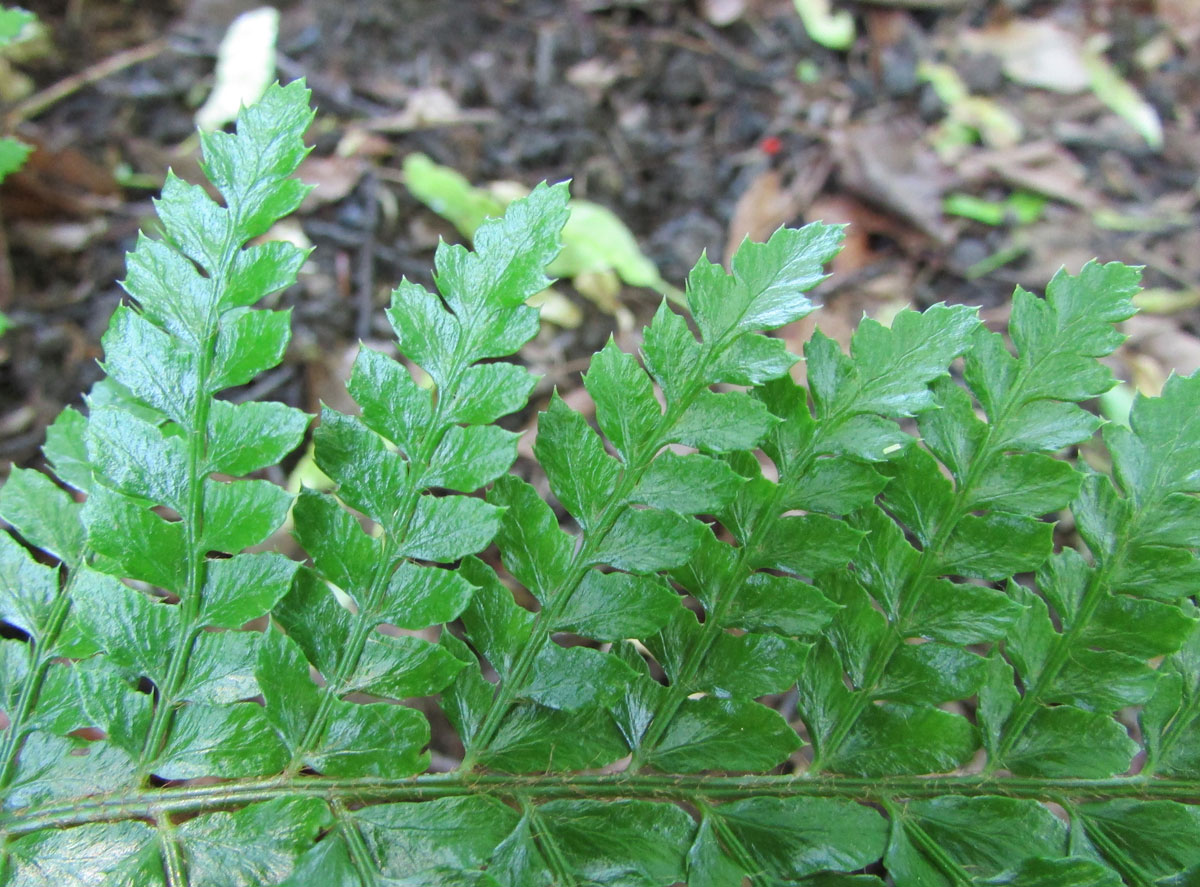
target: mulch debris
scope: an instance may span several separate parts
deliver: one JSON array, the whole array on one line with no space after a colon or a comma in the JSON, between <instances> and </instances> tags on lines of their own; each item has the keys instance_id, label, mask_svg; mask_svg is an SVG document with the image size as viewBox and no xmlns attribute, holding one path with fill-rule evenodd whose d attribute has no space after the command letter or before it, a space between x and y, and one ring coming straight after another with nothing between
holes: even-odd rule
<instances>
[{"instance_id":1,"label":"mulch debris","mask_svg":"<svg viewBox=\"0 0 1200 887\"><path fill-rule=\"evenodd\" d=\"M366 0L356 3L296 0L280 4L279 78L307 77L319 110L303 175L320 188L283 233L317 248L299 283L276 301L295 310L295 339L284 366L239 396L268 396L314 412L321 398L334 402L356 342L391 340L381 307L402 275L427 284L438 237L459 239L454 229L411 197L399 172L404 156L419 150L477 183L573 180L573 194L614 210L667 280L680 286L700 252L724 259L743 237L818 218L851 224L846 250L816 296L824 305L814 322L844 341L863 312L882 317L906 304L971 303L1000 324L1015 283L1039 290L1061 265L1074 271L1090 257L1144 264L1150 313L1131 322L1118 367L1121 377L1153 394L1169 372L1200 369L1200 6L1190 0L965 0L865 0L836 4L855 12L858 37L847 51L826 50L809 37L792 0L442 0ZM0 308L15 325L0 341L0 463L34 464L46 425L99 377L100 335L122 292L116 283L139 228L154 230L152 199L169 166L186 179L200 177L193 117L211 85L214 52L233 17L260 4L235 0L182 0L160 4L48 1L37 11L50 32L47 52L14 66L32 82L31 94L6 97L6 130L37 146L28 167L0 186ZM613 333L630 346L660 297L647 290L624 289L615 316L564 287L583 319L571 328L548 325L522 356L546 377L533 408L543 405L552 385L570 394L589 355ZM1089 87L1087 64L1107 65L1141 103L1142 121L1161 125L1161 146ZM952 194L1004 206L1013 195L1034 195L1034 217L1018 219L1005 208L987 222L944 211ZM797 349L812 323L781 333Z\"/></svg>"}]
</instances>

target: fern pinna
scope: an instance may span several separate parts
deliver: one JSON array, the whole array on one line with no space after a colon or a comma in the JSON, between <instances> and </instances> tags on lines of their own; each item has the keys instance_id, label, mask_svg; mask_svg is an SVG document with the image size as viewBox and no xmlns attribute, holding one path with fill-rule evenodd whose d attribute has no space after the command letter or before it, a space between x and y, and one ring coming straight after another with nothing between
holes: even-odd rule
<instances>
[{"instance_id":1,"label":"fern pinna","mask_svg":"<svg viewBox=\"0 0 1200 887\"><path fill-rule=\"evenodd\" d=\"M44 453L55 477L15 468L0 493L0 619L1 883L16 885L698 885L1103 887L1194 884L1200 876L1200 434L1200 376L1170 378L1160 398L1137 397L1127 424L1104 425L1080 405L1114 384L1100 358L1117 348L1138 280L1134 268L1095 264L1051 280L1045 298L1016 291L1009 346L961 305L900 312L888 326L864 318L847 353L818 331L804 347L804 368L769 331L805 316L842 233L819 222L740 247L727 271L703 258L688 277L688 318L662 305L634 355L609 342L584 375L596 422L553 395L539 417L534 452L553 497L512 473L518 437L495 423L525 408L536 379L512 357L539 329L529 298L544 288L567 215L567 186L542 186L476 231L474 249L438 247L434 293L405 280L388 309L400 358L363 347L348 385L358 413L322 410L313 452L333 491L290 494L255 475L302 444L310 417L286 406L220 398L282 360L289 314L253 306L293 281L307 254L260 236L298 205L309 93L295 82L242 112L236 133L204 136L204 170L224 201L170 176L158 205L162 235L141 238L128 260L129 305L119 308L104 339L106 379L51 427ZM462 758L430 772L432 697L461 740ZM290 517L305 563L260 548ZM1056 536L1053 519L1070 511L1074 531Z\"/></svg>"}]
</instances>

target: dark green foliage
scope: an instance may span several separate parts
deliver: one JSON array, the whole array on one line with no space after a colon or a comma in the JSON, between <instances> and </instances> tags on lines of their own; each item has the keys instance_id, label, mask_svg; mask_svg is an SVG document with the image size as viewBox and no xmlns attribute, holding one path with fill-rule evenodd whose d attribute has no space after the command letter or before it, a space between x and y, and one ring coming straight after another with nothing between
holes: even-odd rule
<instances>
[{"instance_id":1,"label":"dark green foliage","mask_svg":"<svg viewBox=\"0 0 1200 887\"><path fill-rule=\"evenodd\" d=\"M101 787L142 785L149 779L256 776L277 771L284 757L259 705L243 700L258 695L252 672L260 636L235 630L266 613L287 593L298 564L274 553L237 553L264 541L286 517L288 497L270 483L229 479L278 462L301 442L309 417L280 404L234 404L214 396L279 363L288 334L288 314L250 308L257 300L291 283L305 253L283 244L245 245L297 205L307 190L289 177L306 153L301 136L309 120L302 84L272 91L241 119L238 135L205 138L205 168L226 202L218 205L203 190L170 177L159 204L164 240L141 239L129 259L128 291L138 306L118 308L104 341L109 379L92 394L88 419L67 413L46 451L53 464L64 463L61 480L89 494L85 506L44 480L22 472L3 490L3 514L27 541L59 557L71 569L61 589L58 571L36 564L7 537L4 560L17 574L4 588L17 612L4 619L28 635L28 645L13 641L25 662L5 741L2 782L14 795L78 795L81 785L53 782L55 763L83 770ZM82 746L68 734L85 727L102 730L105 740ZM85 749L92 766L77 768L75 752ZM49 706L63 708L52 718L39 718ZM125 586L118 576L156 586ZM73 666L60 657L84 657Z\"/></svg>"},{"instance_id":2,"label":"dark green foliage","mask_svg":"<svg viewBox=\"0 0 1200 887\"><path fill-rule=\"evenodd\" d=\"M519 437L494 423L524 408L536 381L513 357L539 329L527 299L545 287L567 212L567 186L540 187L476 230L474 251L442 244L436 255L436 293L403 280L389 309L399 357L362 348L348 384L356 414L322 409L313 453L333 492L288 493L251 473L276 465L303 442L310 418L283 405L220 398L283 359L289 315L253 306L294 279L306 254L280 242L254 242L304 197L294 173L311 116L303 84L290 84L243 113L236 133L204 137L205 172L224 200L170 176L158 205L162 239L142 237L129 257L128 294L104 339L106 380L52 426L44 452L56 477L15 469L0 492L0 622L0 839L0 885L373 885L803 887L1102 887L1195 884L1200 860L1200 376L1170 378L1160 398L1136 398L1128 427L1102 424L1081 405L1114 384L1101 358L1118 346L1138 272L1114 263L1056 275L1043 298L1017 289L1009 345L961 305L901 311L888 326L864 318L847 353L818 330L805 346L803 374L773 330L814 310L806 296L838 249L840 229L818 223L740 246L728 271L702 258L688 278L689 319L662 304L633 355L608 342L584 376L595 420L552 394L539 417L533 450L553 498L511 473ZM304 564L262 545L290 521ZM464 748L431 748L430 716L447 719ZM1090 460L1059 459L1059 451L1084 444ZM1054 533L1069 507L1076 533Z\"/></svg>"}]
</instances>

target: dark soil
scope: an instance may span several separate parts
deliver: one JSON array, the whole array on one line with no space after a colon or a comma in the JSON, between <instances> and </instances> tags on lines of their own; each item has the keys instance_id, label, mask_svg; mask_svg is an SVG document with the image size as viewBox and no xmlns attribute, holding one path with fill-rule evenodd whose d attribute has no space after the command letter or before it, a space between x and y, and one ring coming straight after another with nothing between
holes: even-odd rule
<instances>
[{"instance_id":1,"label":"dark soil","mask_svg":"<svg viewBox=\"0 0 1200 887\"><path fill-rule=\"evenodd\" d=\"M853 223L847 251L819 296L829 306L817 322L843 336L859 315L902 303L968 302L1000 321L1015 281L1038 290L1060 264L1074 270L1091 256L1147 264L1146 284L1193 295L1200 286L1200 121L1200 25L1189 0L1128 2L986 0L846 3L858 13L860 38L849 52L834 53L811 42L790 0L748 0L736 20L722 25L713 3L660 0L441 0L298 0L281 6L279 77L307 77L319 109L313 131L315 178L334 199L303 210L297 221L317 250L300 283L279 300L295 307L295 343L284 366L250 392L314 410L319 398L333 399L357 339L391 339L381 308L401 275L427 282L436 238L455 232L411 197L398 177L403 156L419 150L477 182L573 179L572 192L615 210L670 281L680 284L701 251L720 258L743 235L816 218ZM186 178L198 178L192 116L210 84L215 48L233 16L257 3L202 0L131 4L117 0L33 2L52 34L53 52L22 66L41 90L122 52L165 39L142 60L84 87L15 122L15 133L39 147L30 167L0 188L11 280L0 271L0 307L17 325L0 342L0 461L33 462L47 423L99 377L99 337L121 293L117 280L139 227L153 228L151 197L169 165ZM1045 20L1110 40L1109 58L1153 105L1164 123L1165 145L1157 154L1089 93L1061 95L1007 81L995 57L965 53L959 34L1012 20ZM922 60L953 64L973 92L993 99L1024 124L1019 147L968 147L955 160L940 159L928 142L947 110L917 72ZM1200 363L1200 310L1193 307L1135 328L1125 376L1151 391L1171 369L1193 372ZM634 329L579 298L586 319L574 330L546 329L524 356L564 391L577 388L582 361L616 329L625 337ZM1040 222L992 227L942 215L941 198L954 191L994 198L1032 180L1056 194ZM645 320L658 299L652 292L627 290L622 302L636 320ZM420 122L431 99L457 113L458 120ZM1015 259L982 276L978 264L1011 247ZM1121 231L1094 225L1097 209L1126 219Z\"/></svg>"}]
</instances>

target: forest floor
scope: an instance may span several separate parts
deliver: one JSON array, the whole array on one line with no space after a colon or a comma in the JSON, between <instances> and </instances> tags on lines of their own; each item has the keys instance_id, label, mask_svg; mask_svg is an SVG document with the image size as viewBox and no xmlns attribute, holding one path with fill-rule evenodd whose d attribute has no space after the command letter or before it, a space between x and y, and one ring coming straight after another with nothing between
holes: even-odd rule
<instances>
[{"instance_id":1,"label":"forest floor","mask_svg":"<svg viewBox=\"0 0 1200 887\"><path fill-rule=\"evenodd\" d=\"M943 301L980 305L988 321L1003 326L1014 284L1040 291L1060 266L1074 272L1091 257L1145 265L1146 312L1128 323L1117 372L1135 388L1154 393L1170 371L1194 372L1200 361L1200 3L1182 0L834 0L855 15L856 38L841 51L812 40L792 0L294 0L281 3L276 72L282 81L306 76L318 109L302 177L319 186L288 228L277 233L317 247L299 282L278 301L294 308L295 338L284 364L245 393L316 411L320 400L347 407L341 387L359 340L391 340L382 309L401 276L428 283L437 239L462 237L412 196L403 173L404 158L419 151L480 185L572 179L572 193L614 211L667 282L679 287L702 250L723 261L745 234L762 239L781 223L850 222L846 248L815 297L823 309L782 334L797 351L815 323L845 343L858 318ZM0 72L7 130L37 147L27 168L0 186L0 308L14 325L0 340L0 465L35 463L46 425L99 377L100 336L122 292L116 282L139 228L154 229L152 199L169 166L186 179L199 179L195 113L211 87L217 46L233 18L260 3L222 0L129 3L118 0L31 0L47 31L39 51ZM598 286L590 299L563 283L558 323L549 323L521 356L544 376L524 423L556 387L576 403L586 358L611 335L631 346L661 296L647 288ZM1126 117L1096 87L1097 69L1126 91Z\"/></svg>"}]
</instances>

